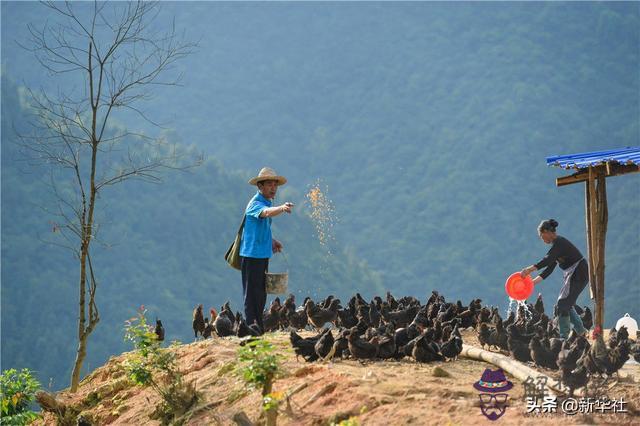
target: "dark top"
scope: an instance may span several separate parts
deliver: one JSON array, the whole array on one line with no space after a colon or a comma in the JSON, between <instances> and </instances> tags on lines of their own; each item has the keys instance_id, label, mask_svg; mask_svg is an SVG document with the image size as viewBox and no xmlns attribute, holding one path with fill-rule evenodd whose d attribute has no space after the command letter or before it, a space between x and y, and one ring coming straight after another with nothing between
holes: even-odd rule
<instances>
[{"instance_id":1,"label":"dark top","mask_svg":"<svg viewBox=\"0 0 640 426\"><path fill-rule=\"evenodd\" d=\"M579 250L568 240L561 236L557 236L548 252L544 258L534 265L539 270L544 267L547 268L539 275L544 279L552 273L555 268L557 263L561 269L566 269L568 268L577 262L583 257Z\"/></svg>"}]
</instances>

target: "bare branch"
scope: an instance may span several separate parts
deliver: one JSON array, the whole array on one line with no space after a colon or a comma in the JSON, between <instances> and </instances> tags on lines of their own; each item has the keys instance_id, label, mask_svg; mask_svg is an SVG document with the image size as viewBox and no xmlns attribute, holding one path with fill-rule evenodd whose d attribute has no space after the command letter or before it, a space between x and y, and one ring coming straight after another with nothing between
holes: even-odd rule
<instances>
[{"instance_id":1,"label":"bare branch","mask_svg":"<svg viewBox=\"0 0 640 426\"><path fill-rule=\"evenodd\" d=\"M72 250L79 261L80 269L78 315L78 351L72 374L71 391L77 390L80 372L86 352L87 339L100 319L96 302L97 282L91 256L92 241L99 243L98 196L103 188L130 179L139 179L158 184L165 170L186 170L201 164L201 158L190 164L182 159L192 152L183 151L139 132L118 128L114 123L113 115L132 111L149 123L159 127L144 111L140 104L150 98L152 88L178 85L182 76L174 71L174 64L193 52L196 46L176 34L174 22L169 31L163 34L152 31L151 23L159 16L159 2L132 1L128 2L94 2L90 10L87 3L46 1L44 5L59 19L38 29L29 24L29 44L25 48L33 53L42 67L53 76L71 73L78 76L78 83L57 95L29 90L32 134L18 134L18 139L34 164L45 164L51 168L51 193L57 201L57 209L48 213L56 218L52 231L60 237L53 244Z\"/></svg>"}]
</instances>

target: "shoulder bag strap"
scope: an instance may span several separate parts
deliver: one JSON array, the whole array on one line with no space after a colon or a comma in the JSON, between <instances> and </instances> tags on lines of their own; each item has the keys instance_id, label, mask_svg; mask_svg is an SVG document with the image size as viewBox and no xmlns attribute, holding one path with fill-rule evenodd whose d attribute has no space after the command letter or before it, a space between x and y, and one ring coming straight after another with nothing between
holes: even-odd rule
<instances>
[{"instance_id":1,"label":"shoulder bag strap","mask_svg":"<svg viewBox=\"0 0 640 426\"><path fill-rule=\"evenodd\" d=\"M239 228L237 235L241 236L242 234L245 223L246 217L246 213L244 216L243 214L243 219Z\"/></svg>"}]
</instances>

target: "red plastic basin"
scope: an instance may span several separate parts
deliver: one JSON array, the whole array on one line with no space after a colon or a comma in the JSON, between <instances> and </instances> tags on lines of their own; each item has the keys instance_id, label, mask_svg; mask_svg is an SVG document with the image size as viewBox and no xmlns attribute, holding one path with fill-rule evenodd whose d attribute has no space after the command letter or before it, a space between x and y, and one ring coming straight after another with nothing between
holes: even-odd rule
<instances>
[{"instance_id":1,"label":"red plastic basin","mask_svg":"<svg viewBox=\"0 0 640 426\"><path fill-rule=\"evenodd\" d=\"M521 277L520 272L515 272L508 277L505 284L505 290L508 295L513 299L520 301L524 301L533 293L534 285L532 278L528 275L525 278Z\"/></svg>"}]
</instances>

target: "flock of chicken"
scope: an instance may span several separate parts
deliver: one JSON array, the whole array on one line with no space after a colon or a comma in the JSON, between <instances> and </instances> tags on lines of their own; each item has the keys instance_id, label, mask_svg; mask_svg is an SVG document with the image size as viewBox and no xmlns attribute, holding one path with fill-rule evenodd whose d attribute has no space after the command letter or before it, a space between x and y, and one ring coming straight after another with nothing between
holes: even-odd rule
<instances>
[{"instance_id":1,"label":"flock of chicken","mask_svg":"<svg viewBox=\"0 0 640 426\"><path fill-rule=\"evenodd\" d=\"M541 294L534 304L521 305L503 321L497 308L482 306L480 299L473 299L467 307L459 301L455 303L448 302L435 290L423 306L416 297L408 296L397 299L388 292L385 300L377 296L368 302L357 292L343 309L340 300L331 296L317 303L307 297L301 306L296 307L294 295L290 295L282 302L277 297L263 314L262 327L257 324L247 324L239 312L233 313L228 301L222 306L219 313L214 309L210 310L211 320L204 317L202 304L196 307L193 316L194 337L208 338L215 334L221 337L232 336L258 336L268 331L289 330L291 344L297 356L309 361L328 360L336 357L363 360L412 358L418 362L444 361L456 358L461 353L463 341L459 330L471 327L476 330L478 339L483 348L499 350L522 362L531 362L540 367L561 371L561 381L571 390L584 387L593 375L610 377L632 356L640 363L640 344L630 340L626 328L612 329L607 345L599 329L594 330L594 343L590 344L586 337L572 332L567 339L561 339L553 323L545 313ZM576 306L586 328L590 329L593 325L592 314L587 306L584 310ZM316 336L303 338L295 331L309 328L317 330Z\"/></svg>"},{"instance_id":2,"label":"flock of chicken","mask_svg":"<svg viewBox=\"0 0 640 426\"><path fill-rule=\"evenodd\" d=\"M560 370L560 380L568 388L571 396L574 390L586 386L593 375L609 377L618 371L632 355L636 361L640 362L640 345L629 338L629 334L626 328L612 329L607 344L604 340L602 331L597 326L593 333L594 341L592 345L587 338L572 331L567 339L561 339L556 328L545 313L541 294L533 305L520 305L517 311L512 311L506 320L502 319L496 309L490 311L483 308L480 313L477 328L477 336L482 347L495 348L508 354L519 362L533 362L536 366L553 370ZM576 306L586 329L591 329L593 325L591 310L587 307L583 310Z\"/></svg>"},{"instance_id":3,"label":"flock of chicken","mask_svg":"<svg viewBox=\"0 0 640 426\"><path fill-rule=\"evenodd\" d=\"M308 298L305 302L304 309L299 311L307 316L309 323L317 329L323 327L325 323L331 323L338 329L335 338L331 329L325 329L315 336L303 339L293 329L290 333L290 340L297 356L302 356L306 361L327 360L337 356L341 358L349 357L353 359L400 359L406 356L411 357L419 362L443 361L457 358L461 351L463 342L458 328L472 325L473 310L480 304L479 300L473 301L468 308L459 304L447 304L442 296L435 291L423 307L415 297L404 297L397 300L388 292L385 301L376 296L371 302L366 302L359 293L352 297L345 308L340 308L340 301L331 296L317 304ZM293 301L291 295L283 306L290 305ZM275 307L270 313L277 312Z\"/></svg>"},{"instance_id":4,"label":"flock of chicken","mask_svg":"<svg viewBox=\"0 0 640 426\"><path fill-rule=\"evenodd\" d=\"M417 298L409 296L397 300L388 291L385 300L377 296L370 302L365 301L359 293L353 296L343 309L340 300L330 296L318 303L307 297L301 306L296 307L294 295L289 295L283 303L276 297L263 316L263 329L256 324L247 325L239 312L234 315L228 303L222 306L220 313L210 309L212 321L203 317L201 304L194 311L193 327L196 339L200 334L205 339L215 332L219 336L257 336L265 332L289 328L291 343L297 355L308 361L327 360L336 356L357 359L398 359L409 356L420 362L455 359L462 351L462 338L458 329L475 326L477 313L481 308L481 302L478 298L469 305L447 303L443 297L434 291L425 306ZM317 329L318 334L308 338L301 337L295 331L307 328ZM331 325L331 328L322 329L326 325Z\"/></svg>"}]
</instances>

